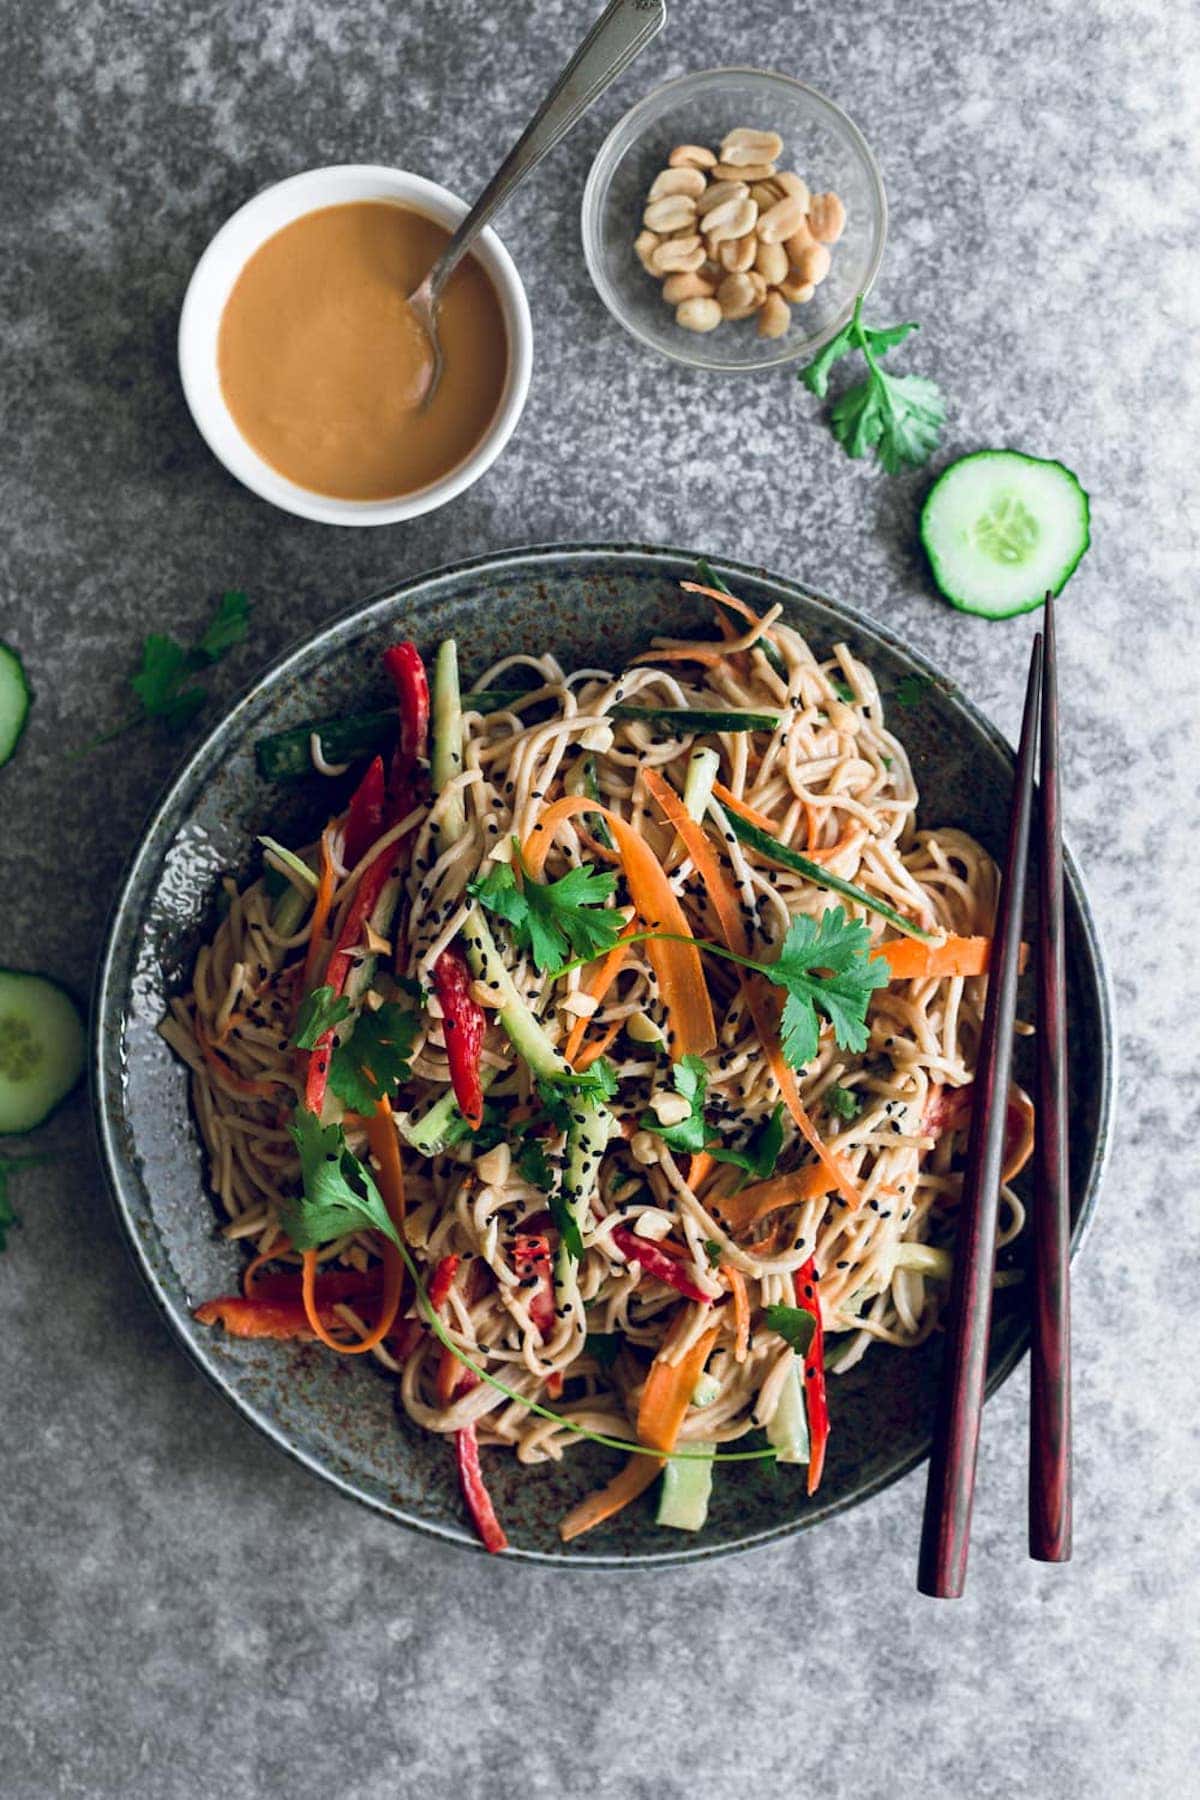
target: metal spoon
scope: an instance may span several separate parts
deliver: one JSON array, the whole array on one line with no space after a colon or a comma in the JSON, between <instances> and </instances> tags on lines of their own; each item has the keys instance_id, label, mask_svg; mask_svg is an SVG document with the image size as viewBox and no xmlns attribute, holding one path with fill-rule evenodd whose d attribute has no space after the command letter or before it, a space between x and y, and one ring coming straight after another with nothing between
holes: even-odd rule
<instances>
[{"instance_id":1,"label":"metal spoon","mask_svg":"<svg viewBox=\"0 0 1200 1800\"><path fill-rule=\"evenodd\" d=\"M443 361L436 321L438 300L452 272L481 231L521 182L565 136L589 107L663 27L666 17L666 0L612 0L576 52L524 132L448 242L441 256L409 299L409 304L426 333L433 351L433 365L423 404L428 405L440 379Z\"/></svg>"}]
</instances>

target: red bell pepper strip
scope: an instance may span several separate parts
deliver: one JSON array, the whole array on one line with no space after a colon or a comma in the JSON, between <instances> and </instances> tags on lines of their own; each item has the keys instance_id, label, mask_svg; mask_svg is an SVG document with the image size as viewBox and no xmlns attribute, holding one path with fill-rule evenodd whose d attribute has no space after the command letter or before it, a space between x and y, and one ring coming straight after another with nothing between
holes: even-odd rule
<instances>
[{"instance_id":1,"label":"red bell pepper strip","mask_svg":"<svg viewBox=\"0 0 1200 1800\"><path fill-rule=\"evenodd\" d=\"M302 1301L287 1299L248 1299L242 1296L225 1296L205 1302L194 1311L194 1317L203 1325L221 1324L230 1336L246 1339L273 1339L278 1340L311 1339L313 1335ZM329 1305L320 1307L318 1315L325 1329L335 1330L344 1323Z\"/></svg>"},{"instance_id":2,"label":"red bell pepper strip","mask_svg":"<svg viewBox=\"0 0 1200 1800\"><path fill-rule=\"evenodd\" d=\"M382 756L377 756L369 765L350 801L344 832L344 860L347 868L353 868L367 852L383 830L386 789L386 781Z\"/></svg>"},{"instance_id":3,"label":"red bell pepper strip","mask_svg":"<svg viewBox=\"0 0 1200 1800\"><path fill-rule=\"evenodd\" d=\"M808 1468L807 1491L810 1496L818 1488L822 1475L829 1432L829 1421L825 1380L823 1328L818 1293L818 1281L814 1260L810 1257L794 1274L794 1285L798 1307L814 1316L815 1329L804 1360L804 1389L810 1436L810 1458Z\"/></svg>"},{"instance_id":4,"label":"red bell pepper strip","mask_svg":"<svg viewBox=\"0 0 1200 1800\"><path fill-rule=\"evenodd\" d=\"M430 714L430 698L427 676L422 659L414 643L405 641L386 650L383 656L385 667L395 687L399 706L400 724L398 751L400 756L415 760L425 756Z\"/></svg>"},{"instance_id":5,"label":"red bell pepper strip","mask_svg":"<svg viewBox=\"0 0 1200 1800\"><path fill-rule=\"evenodd\" d=\"M441 1259L437 1265L427 1287L427 1295L430 1306L435 1312L440 1310L448 1296L458 1268L460 1259L458 1255L452 1254Z\"/></svg>"},{"instance_id":6,"label":"red bell pepper strip","mask_svg":"<svg viewBox=\"0 0 1200 1800\"><path fill-rule=\"evenodd\" d=\"M481 1079L481 1057L486 1025L485 1014L471 993L471 978L464 959L454 950L445 950L434 967L434 989L442 1009L445 1045L455 1099L464 1118L475 1130L482 1124L484 1100Z\"/></svg>"},{"instance_id":7,"label":"red bell pepper strip","mask_svg":"<svg viewBox=\"0 0 1200 1800\"><path fill-rule=\"evenodd\" d=\"M486 1549L492 1554L508 1549L508 1540L496 1515L492 1502L484 1484L474 1423L455 1432L456 1457L461 1490L473 1522Z\"/></svg>"},{"instance_id":8,"label":"red bell pepper strip","mask_svg":"<svg viewBox=\"0 0 1200 1800\"><path fill-rule=\"evenodd\" d=\"M707 1305L712 1305L712 1297L697 1285L684 1267L650 1240L641 1238L628 1226L619 1226L612 1233L613 1241L629 1261L638 1260L644 1273L675 1289L694 1301Z\"/></svg>"},{"instance_id":9,"label":"red bell pepper strip","mask_svg":"<svg viewBox=\"0 0 1200 1800\"><path fill-rule=\"evenodd\" d=\"M531 1320L545 1343L552 1334L555 1322L554 1288L549 1240L545 1235L518 1233L514 1240L514 1266L520 1282L530 1289L528 1309Z\"/></svg>"}]
</instances>

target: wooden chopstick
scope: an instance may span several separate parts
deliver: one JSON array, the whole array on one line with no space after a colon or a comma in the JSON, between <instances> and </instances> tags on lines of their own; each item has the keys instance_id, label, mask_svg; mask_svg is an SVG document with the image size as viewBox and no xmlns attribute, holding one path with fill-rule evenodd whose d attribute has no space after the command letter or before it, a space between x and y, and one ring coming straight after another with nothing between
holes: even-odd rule
<instances>
[{"instance_id":1,"label":"wooden chopstick","mask_svg":"<svg viewBox=\"0 0 1200 1800\"><path fill-rule=\"evenodd\" d=\"M981 1412L986 1380L999 1197L1012 1048L1042 677L1042 636L1033 643L1017 761L998 914L991 952L984 1024L973 1089L974 1100L958 1226L933 1448L926 1492L917 1584L920 1592L936 1597L959 1597L964 1589Z\"/></svg>"},{"instance_id":2,"label":"wooden chopstick","mask_svg":"<svg viewBox=\"0 0 1200 1800\"><path fill-rule=\"evenodd\" d=\"M1059 1562L1070 1560L1072 1543L1070 1391L1069 1255L1070 1233L1067 1134L1067 1072L1064 917L1059 772L1059 733L1055 625L1052 596L1047 594L1045 605L1040 766L1039 909L1037 976L1037 1118L1033 1220L1033 1333L1031 1383L1029 1498L1029 1554L1040 1561Z\"/></svg>"}]
</instances>

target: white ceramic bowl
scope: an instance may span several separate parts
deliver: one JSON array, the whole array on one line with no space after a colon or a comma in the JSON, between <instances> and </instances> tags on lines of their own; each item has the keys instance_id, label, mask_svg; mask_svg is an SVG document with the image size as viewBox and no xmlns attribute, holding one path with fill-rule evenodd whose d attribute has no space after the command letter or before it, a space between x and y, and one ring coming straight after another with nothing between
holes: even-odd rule
<instances>
[{"instance_id":1,"label":"white ceramic bowl","mask_svg":"<svg viewBox=\"0 0 1200 1800\"><path fill-rule=\"evenodd\" d=\"M383 200L404 203L451 229L467 214L467 204L439 185L422 177L378 165L341 165L309 170L265 189L233 215L212 240L195 268L184 301L179 328L179 363L185 397L200 433L230 473L261 497L291 513L322 522L353 526L385 525L415 518L452 500L485 473L508 442L524 408L531 376L532 330L527 298L515 265L494 231L485 228L472 249L496 288L508 332L510 365L498 408L483 437L465 460L435 483L397 498L357 501L323 495L288 480L260 456L242 436L223 398L218 373L217 349L220 320L229 295L246 262L267 239L300 216L323 207L354 202Z\"/></svg>"}]
</instances>

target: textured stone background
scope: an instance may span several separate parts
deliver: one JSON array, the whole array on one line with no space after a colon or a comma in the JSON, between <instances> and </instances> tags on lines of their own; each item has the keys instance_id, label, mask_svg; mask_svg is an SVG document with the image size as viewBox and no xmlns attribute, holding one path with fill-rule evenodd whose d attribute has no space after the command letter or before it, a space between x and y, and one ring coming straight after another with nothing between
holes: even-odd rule
<instances>
[{"instance_id":1,"label":"textured stone background","mask_svg":"<svg viewBox=\"0 0 1200 1800\"><path fill-rule=\"evenodd\" d=\"M538 361L525 421L501 464L469 496L411 528L343 533L277 515L227 480L189 425L171 356L178 308L192 262L225 215L267 181L322 161L391 160L471 191L533 106L595 9L584 0L418 5L378 1L8 0L0 16L0 634L21 647L40 695L21 760L0 779L0 962L51 969L85 992L118 868L177 752L148 735L74 762L65 753L120 717L124 679L147 627L193 628L221 586L244 584L257 602L253 637L213 682L224 702L288 641L389 579L486 548L572 537L671 541L754 558L842 595L907 632L1011 732L1032 620L999 627L957 616L930 594L913 542L923 475L891 480L846 461L786 376L723 384L652 361L616 330L591 292L578 245L577 205L591 154L623 107L669 74L739 58L799 74L843 101L879 152L894 211L878 315L919 317L927 329L903 354L954 398L945 454L998 442L1064 458L1093 492L1096 543L1063 608L1069 819L1114 961L1123 1028L1122 1128L1106 1196L1077 1281L1078 1550L1070 1568L1049 1571L1024 1558L1024 1372L987 1411L969 1595L939 1607L913 1593L921 1476L802 1540L721 1565L628 1580L482 1563L397 1533L281 1460L210 1393L164 1333L115 1234L79 1097L42 1136L64 1161L22 1181L24 1223L1 1262L0 1792L9 1800L61 1796L463 1796L715 1800L731 1794L1117 1798L1196 1794L1197 1578L1195 979L1182 951L1195 900L1197 630L1195 616L1198 20L1184 0L1006 0L711 6L676 0L668 30L511 207L501 226L531 291Z\"/></svg>"}]
</instances>

